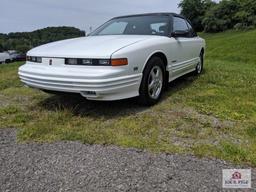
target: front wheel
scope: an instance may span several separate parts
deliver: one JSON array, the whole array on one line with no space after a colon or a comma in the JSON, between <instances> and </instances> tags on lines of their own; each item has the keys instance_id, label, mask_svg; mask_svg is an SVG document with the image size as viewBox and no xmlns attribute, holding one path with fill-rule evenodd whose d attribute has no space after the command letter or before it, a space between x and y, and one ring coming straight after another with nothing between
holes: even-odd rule
<instances>
[{"instance_id":1,"label":"front wheel","mask_svg":"<svg viewBox=\"0 0 256 192\"><path fill-rule=\"evenodd\" d=\"M148 106L156 104L160 99L163 91L164 85L165 76L164 69L164 64L161 58L157 57L153 57L153 58L149 60L143 73L143 76L140 88L140 94L139 98L141 103Z\"/></svg>"}]
</instances>

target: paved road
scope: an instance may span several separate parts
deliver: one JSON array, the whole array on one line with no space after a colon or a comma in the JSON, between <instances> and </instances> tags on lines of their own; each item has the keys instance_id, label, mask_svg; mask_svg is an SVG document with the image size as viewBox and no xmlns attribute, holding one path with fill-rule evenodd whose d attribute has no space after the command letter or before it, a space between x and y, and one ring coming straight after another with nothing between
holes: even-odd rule
<instances>
[{"instance_id":1,"label":"paved road","mask_svg":"<svg viewBox=\"0 0 256 192\"><path fill-rule=\"evenodd\" d=\"M134 149L123 149L113 146L86 145L76 142L60 142L52 144L38 144L34 143L26 144L20 144L16 143L16 133L15 129L0 129L0 191L8 191L12 192L19 191L35 191L39 192L54 191L125 191L191 191L221 191L221 180L222 168L227 168L234 167L222 161L218 160L199 159L192 156L158 154L154 154L147 152ZM256 178L254 173L253 178Z\"/></svg>"}]
</instances>

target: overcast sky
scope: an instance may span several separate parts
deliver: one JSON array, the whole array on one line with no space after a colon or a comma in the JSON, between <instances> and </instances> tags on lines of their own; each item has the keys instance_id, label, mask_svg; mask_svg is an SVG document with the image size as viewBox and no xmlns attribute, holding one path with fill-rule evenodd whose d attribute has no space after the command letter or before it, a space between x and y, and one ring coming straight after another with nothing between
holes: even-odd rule
<instances>
[{"instance_id":1,"label":"overcast sky","mask_svg":"<svg viewBox=\"0 0 256 192\"><path fill-rule=\"evenodd\" d=\"M89 27L92 26L94 30L95 28L111 18L117 16L129 14L153 12L175 12L179 13L178 4L181 0L0 0L1 11L0 12L0 33L27 31L31 31L49 26L73 26L89 32Z\"/></svg>"}]
</instances>

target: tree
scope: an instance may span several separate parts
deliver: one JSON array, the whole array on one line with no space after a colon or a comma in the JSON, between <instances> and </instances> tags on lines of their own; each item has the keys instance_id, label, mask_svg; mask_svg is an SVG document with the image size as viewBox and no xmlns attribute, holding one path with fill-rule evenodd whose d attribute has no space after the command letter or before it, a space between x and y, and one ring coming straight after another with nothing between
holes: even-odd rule
<instances>
[{"instance_id":1,"label":"tree","mask_svg":"<svg viewBox=\"0 0 256 192\"><path fill-rule=\"evenodd\" d=\"M237 29L244 29L251 28L256 26L256 0L223 0L218 3L216 3L210 0L183 0L179 5L181 8L181 14L190 19L194 27L197 31L214 32L219 32L234 28Z\"/></svg>"},{"instance_id":2,"label":"tree","mask_svg":"<svg viewBox=\"0 0 256 192\"><path fill-rule=\"evenodd\" d=\"M16 50L20 52L25 53L30 49L37 46L51 42L66 39L78 37L85 36L85 32L73 27L49 27L47 28L38 30L31 32L24 32L4 34L0 34L0 50Z\"/></svg>"},{"instance_id":3,"label":"tree","mask_svg":"<svg viewBox=\"0 0 256 192\"><path fill-rule=\"evenodd\" d=\"M209 9L206 13L202 23L204 27L204 31L207 32L219 32L234 28L246 28L250 26L256 25L256 1L254 0L222 0L217 4Z\"/></svg>"},{"instance_id":4,"label":"tree","mask_svg":"<svg viewBox=\"0 0 256 192\"><path fill-rule=\"evenodd\" d=\"M183 15L191 21L193 26L194 27L196 31L203 31L204 29L204 27L202 23L205 13L213 6L216 4L213 1L209 0L182 0L179 6L181 9L181 14Z\"/></svg>"},{"instance_id":5,"label":"tree","mask_svg":"<svg viewBox=\"0 0 256 192\"><path fill-rule=\"evenodd\" d=\"M235 15L235 19L237 23L241 23L243 26L247 26L256 25L256 1L254 0L240 0L238 1L240 5L239 10Z\"/></svg>"}]
</instances>

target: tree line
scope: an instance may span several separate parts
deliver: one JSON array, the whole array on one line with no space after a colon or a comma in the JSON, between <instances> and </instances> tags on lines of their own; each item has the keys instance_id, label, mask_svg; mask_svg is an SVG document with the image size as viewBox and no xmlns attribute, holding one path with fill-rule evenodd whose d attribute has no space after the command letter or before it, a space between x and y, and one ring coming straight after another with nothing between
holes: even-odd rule
<instances>
[{"instance_id":1,"label":"tree line","mask_svg":"<svg viewBox=\"0 0 256 192\"><path fill-rule=\"evenodd\" d=\"M223 0L217 3L217 2L210 0L182 0L179 6L181 9L181 14L188 18L192 23L196 31L212 32L210 33L224 31L230 29L248 29L256 27L256 0Z\"/></svg>"},{"instance_id":2,"label":"tree line","mask_svg":"<svg viewBox=\"0 0 256 192\"><path fill-rule=\"evenodd\" d=\"M37 46L51 42L65 39L78 37L85 36L85 32L73 27L48 27L43 29L42 29L31 32L20 32L5 34L1 34L0 32L0 52L6 51L9 50L16 50L22 53L25 53L32 48Z\"/></svg>"}]
</instances>

